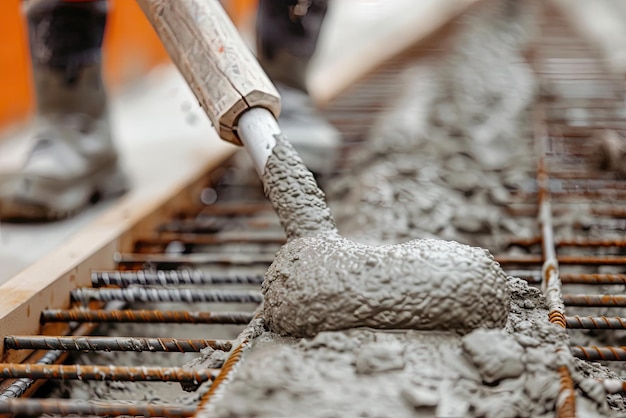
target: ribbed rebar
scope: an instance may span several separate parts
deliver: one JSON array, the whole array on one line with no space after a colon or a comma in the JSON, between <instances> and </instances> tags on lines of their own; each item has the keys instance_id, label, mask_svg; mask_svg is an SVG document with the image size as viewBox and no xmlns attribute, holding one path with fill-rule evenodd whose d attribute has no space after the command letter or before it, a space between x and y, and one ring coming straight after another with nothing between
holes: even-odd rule
<instances>
[{"instance_id":1,"label":"ribbed rebar","mask_svg":"<svg viewBox=\"0 0 626 418\"><path fill-rule=\"evenodd\" d=\"M560 380L559 394L557 399L556 410L556 416L560 418L572 418L576 417L576 395L575 386L569 370L567 366L560 366L558 369Z\"/></svg>"},{"instance_id":2,"label":"ribbed rebar","mask_svg":"<svg viewBox=\"0 0 626 418\"><path fill-rule=\"evenodd\" d=\"M626 247L626 240L608 239L595 239L576 238L572 239L560 239L555 242L556 247L603 247L607 248L612 247L622 248ZM542 238L538 237L533 237L531 238L514 238L509 240L509 244L525 247L529 247L540 244Z\"/></svg>"},{"instance_id":3,"label":"ribbed rebar","mask_svg":"<svg viewBox=\"0 0 626 418\"><path fill-rule=\"evenodd\" d=\"M597 285L626 285L626 274L581 274L575 274L561 273L560 276L562 284L574 284ZM542 276L540 271L528 270L508 270L507 273L512 276L521 278L529 283L536 284L542 282Z\"/></svg>"},{"instance_id":4,"label":"ribbed rebar","mask_svg":"<svg viewBox=\"0 0 626 418\"><path fill-rule=\"evenodd\" d=\"M72 300L83 303L95 300L100 301L112 301L116 300L130 302L183 302L187 303L206 302L235 303L258 303L262 302L263 298L261 293L257 291L235 291L199 289L194 288L174 289L134 288L123 288L119 289L109 288L96 289L90 288L78 288L71 291Z\"/></svg>"},{"instance_id":5,"label":"ribbed rebar","mask_svg":"<svg viewBox=\"0 0 626 418\"><path fill-rule=\"evenodd\" d=\"M241 344L235 348L223 365L219 374L215 378L213 383L207 392L202 397L198 405L197 410L199 411L204 408L204 406L208 404L221 384L230 376L233 370L241 358L243 348L248 344L248 340L243 339Z\"/></svg>"},{"instance_id":6,"label":"ribbed rebar","mask_svg":"<svg viewBox=\"0 0 626 418\"><path fill-rule=\"evenodd\" d=\"M29 349L79 351L126 351L175 352L197 352L207 347L223 351L229 351L232 347L231 341L225 340L186 339L166 338L113 337L87 336L74 337L70 336L4 336L4 346L8 349Z\"/></svg>"},{"instance_id":7,"label":"ribbed rebar","mask_svg":"<svg viewBox=\"0 0 626 418\"><path fill-rule=\"evenodd\" d=\"M274 260L274 254L222 254L200 253L177 255L179 254L141 254L134 253L130 254L116 254L115 261L120 264L144 264L149 263L171 265L197 265L220 264L230 265L271 264Z\"/></svg>"},{"instance_id":8,"label":"ribbed rebar","mask_svg":"<svg viewBox=\"0 0 626 418\"><path fill-rule=\"evenodd\" d=\"M101 401L68 400L52 399L13 399L0 402L0 414L9 414L21 416L61 415L120 416L166 417L188 417L194 415L196 407L192 405L160 405L150 404L138 405L134 403L112 403Z\"/></svg>"},{"instance_id":9,"label":"ribbed rebar","mask_svg":"<svg viewBox=\"0 0 626 418\"><path fill-rule=\"evenodd\" d=\"M563 297L564 303L569 306L603 307L626 307L626 295L603 295L565 294Z\"/></svg>"},{"instance_id":10,"label":"ribbed rebar","mask_svg":"<svg viewBox=\"0 0 626 418\"><path fill-rule=\"evenodd\" d=\"M136 244L140 247L147 247L155 244L159 245L163 245L174 241L178 241L184 244L199 245L207 245L237 243L262 244L281 244L285 243L286 239L284 231L274 230L254 230L244 231L230 230L211 234L191 233L161 232L158 237L150 239L139 240Z\"/></svg>"},{"instance_id":11,"label":"ribbed rebar","mask_svg":"<svg viewBox=\"0 0 626 418\"><path fill-rule=\"evenodd\" d=\"M164 232L184 234L187 233L215 233L227 230L243 230L246 232L253 230L280 230L280 225L279 220L275 213L268 213L262 216L257 215L249 217L243 216L231 217L233 216L217 216L213 215L209 216L200 215L193 218L181 219L176 219L164 224L160 225L157 230L162 233Z\"/></svg>"},{"instance_id":12,"label":"ribbed rebar","mask_svg":"<svg viewBox=\"0 0 626 418\"><path fill-rule=\"evenodd\" d=\"M85 380L108 381L155 381L189 383L197 384L205 382L214 378L220 369L189 370L178 367L127 367L105 366L75 365L49 365L27 364L0 363L0 377L5 378L55 379L62 380Z\"/></svg>"},{"instance_id":13,"label":"ribbed rebar","mask_svg":"<svg viewBox=\"0 0 626 418\"><path fill-rule=\"evenodd\" d=\"M588 317L574 316L566 316L567 328L574 329L626 329L626 318L618 317L607 317L603 316L597 317L586 316Z\"/></svg>"},{"instance_id":14,"label":"ribbed rebar","mask_svg":"<svg viewBox=\"0 0 626 418\"><path fill-rule=\"evenodd\" d=\"M201 213L205 216L207 215L222 216L247 216L254 215L261 212L273 212L273 208L268 201L264 200L262 201L252 201L222 202L211 205L203 209ZM195 216L196 214L192 214L189 216Z\"/></svg>"},{"instance_id":15,"label":"ribbed rebar","mask_svg":"<svg viewBox=\"0 0 626 418\"><path fill-rule=\"evenodd\" d=\"M568 265L626 265L626 257L622 256L568 256L564 255L557 258L559 264ZM539 255L499 255L495 258L498 263L505 265L516 264L525 265L536 265L542 263L543 257Z\"/></svg>"},{"instance_id":16,"label":"ribbed rebar","mask_svg":"<svg viewBox=\"0 0 626 418\"><path fill-rule=\"evenodd\" d=\"M608 346L604 347L590 346L585 347L583 346L573 346L572 351L573 355L578 358L591 361L626 361L626 347L614 347Z\"/></svg>"},{"instance_id":17,"label":"ribbed rebar","mask_svg":"<svg viewBox=\"0 0 626 418\"><path fill-rule=\"evenodd\" d=\"M20 378L12 382L0 395L0 401L4 401L11 398L18 398L24 395L34 382L33 379L27 378ZM57 362L63 353L61 350L53 350L45 353L35 364L42 365L49 365Z\"/></svg>"},{"instance_id":18,"label":"ribbed rebar","mask_svg":"<svg viewBox=\"0 0 626 418\"><path fill-rule=\"evenodd\" d=\"M176 323L199 324L248 324L252 319L252 313L244 312L200 312L178 311L140 310L99 310L74 309L70 310L47 310L42 312L41 317L41 323L58 322L81 322L104 323L112 322L115 323Z\"/></svg>"},{"instance_id":19,"label":"ribbed rebar","mask_svg":"<svg viewBox=\"0 0 626 418\"><path fill-rule=\"evenodd\" d=\"M563 283L574 284L596 284L600 285L615 284L626 284L626 274L561 274L561 278Z\"/></svg>"},{"instance_id":20,"label":"ribbed rebar","mask_svg":"<svg viewBox=\"0 0 626 418\"><path fill-rule=\"evenodd\" d=\"M231 273L213 274L200 270L172 270L142 271L114 271L92 272L92 287L110 286L127 287L132 285L155 286L178 285L197 285L220 284L261 284L263 280L264 274L241 274Z\"/></svg>"}]
</instances>

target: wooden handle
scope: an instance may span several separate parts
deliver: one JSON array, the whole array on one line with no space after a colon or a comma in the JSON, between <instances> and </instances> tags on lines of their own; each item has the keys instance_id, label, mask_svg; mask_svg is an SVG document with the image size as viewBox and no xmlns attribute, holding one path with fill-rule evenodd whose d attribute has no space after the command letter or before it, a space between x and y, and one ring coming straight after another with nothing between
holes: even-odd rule
<instances>
[{"instance_id":1,"label":"wooden handle","mask_svg":"<svg viewBox=\"0 0 626 418\"><path fill-rule=\"evenodd\" d=\"M280 112L280 96L252 53L245 44L231 21L217 0L137 0L158 34L170 56L181 72L201 105L213 123L222 139L241 145L237 132L238 119L245 111L253 107L262 107L267 109L277 118Z\"/></svg>"}]
</instances>

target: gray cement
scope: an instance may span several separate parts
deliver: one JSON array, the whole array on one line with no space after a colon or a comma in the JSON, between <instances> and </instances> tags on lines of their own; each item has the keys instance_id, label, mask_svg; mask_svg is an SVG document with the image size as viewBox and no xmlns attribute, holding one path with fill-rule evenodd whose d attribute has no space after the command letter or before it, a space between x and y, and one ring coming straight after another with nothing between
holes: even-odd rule
<instances>
[{"instance_id":1,"label":"gray cement","mask_svg":"<svg viewBox=\"0 0 626 418\"><path fill-rule=\"evenodd\" d=\"M335 222L325 201L325 195L318 186L312 174L284 136L276 135L276 144L267 162L262 180L265 193L277 213L288 240L304 236L312 236L322 233L337 233Z\"/></svg>"},{"instance_id":2,"label":"gray cement","mask_svg":"<svg viewBox=\"0 0 626 418\"><path fill-rule=\"evenodd\" d=\"M465 333L480 327L492 328L503 326L507 320L509 295L504 273L486 250L440 240L417 240L399 244L375 247L356 243L335 235L320 235L291 241L278 252L275 260L268 270L262 287L265 301L263 313L268 329L279 334L302 337L312 336L321 331L346 329L363 326L380 329L454 330Z\"/></svg>"}]
</instances>

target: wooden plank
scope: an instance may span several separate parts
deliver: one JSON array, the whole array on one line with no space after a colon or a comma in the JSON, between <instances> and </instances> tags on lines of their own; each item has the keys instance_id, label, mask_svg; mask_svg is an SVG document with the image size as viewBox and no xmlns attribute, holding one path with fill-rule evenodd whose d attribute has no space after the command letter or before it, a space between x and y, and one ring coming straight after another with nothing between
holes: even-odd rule
<instances>
[{"instance_id":1,"label":"wooden plank","mask_svg":"<svg viewBox=\"0 0 626 418\"><path fill-rule=\"evenodd\" d=\"M63 331L58 325L40 326L39 317L42 310L54 308L68 308L70 304L69 293L72 288L90 285L90 274L92 269L112 269L114 252L128 249L135 238L145 236L155 224L165 219L173 213L193 204L195 194L205 182L205 175L233 153L237 148L220 140L214 132L208 132L206 148L201 149L164 167L162 176L145 187L135 189L130 192L91 225L75 235L63 245L0 286L0 337L12 334L55 334ZM0 342L0 360L7 362L20 362L29 354L28 350L4 352L4 347Z\"/></svg>"}]
</instances>

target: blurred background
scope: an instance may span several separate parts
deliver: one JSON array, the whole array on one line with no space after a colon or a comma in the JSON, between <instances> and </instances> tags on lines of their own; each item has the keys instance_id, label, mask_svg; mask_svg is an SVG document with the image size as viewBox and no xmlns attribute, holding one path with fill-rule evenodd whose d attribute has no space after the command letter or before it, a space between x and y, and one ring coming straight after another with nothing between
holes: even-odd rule
<instances>
[{"instance_id":1,"label":"blurred background","mask_svg":"<svg viewBox=\"0 0 626 418\"><path fill-rule=\"evenodd\" d=\"M145 74L151 68L168 60L167 54L136 2L132 0L110 0L111 8L104 45L106 80L109 86L113 91ZM5 0L0 3L0 35L4 41L0 43L0 62L8 65L0 65L0 129L12 123L23 121L29 114L33 106L33 95L30 77L30 66L25 23L25 19L21 12L21 0ZM223 4L236 24L246 30L252 27L257 0L223 0Z\"/></svg>"}]
</instances>

